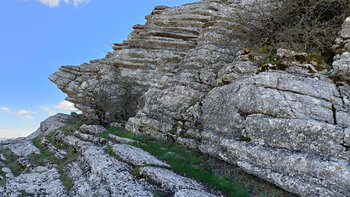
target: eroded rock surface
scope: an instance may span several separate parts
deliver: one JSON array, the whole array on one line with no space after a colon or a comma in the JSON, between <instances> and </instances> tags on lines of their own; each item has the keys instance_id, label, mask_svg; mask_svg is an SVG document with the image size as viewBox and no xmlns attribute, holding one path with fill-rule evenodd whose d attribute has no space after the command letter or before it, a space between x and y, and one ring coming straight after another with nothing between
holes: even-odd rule
<instances>
[{"instance_id":1,"label":"eroded rock surface","mask_svg":"<svg viewBox=\"0 0 350 197\"><path fill-rule=\"evenodd\" d=\"M33 139L38 136L41 135L47 135L59 128L64 126L67 125L67 120L72 117L71 116L66 114L59 113L55 115L48 118L42 122L40 123L40 127L33 133L28 136L27 139Z\"/></svg>"},{"instance_id":2,"label":"eroded rock surface","mask_svg":"<svg viewBox=\"0 0 350 197\"><path fill-rule=\"evenodd\" d=\"M95 135L85 134L80 131L76 131L72 133L58 129L50 135L51 142L43 136L41 136L41 149L46 148L45 153L38 156L41 152L29 141L21 140L5 145L6 147L1 147L0 179L1 183L0 187L1 195L8 197L31 196L48 196L53 197L78 196L82 197L89 196L103 196L108 197L121 196L153 197L158 193L175 194L177 191L167 185L159 185L152 182L148 182L141 174L137 175L133 172L136 167L141 166L153 165L165 167L171 166L145 151L132 145L118 144L108 139L95 137ZM167 169L167 173L183 181L175 184L181 184L181 188L190 188L196 191L181 191L178 195L182 196L192 194L204 194L207 196L218 196L216 191L211 190L200 183L184 176L178 175ZM29 165L16 168L14 162L9 166L14 170L19 171L12 171L9 167L4 167L9 162L13 162L18 157L17 163L20 159L29 160ZM3 154L14 154L7 159ZM47 152L51 152L53 157L49 156ZM40 161L40 163L30 163L34 161ZM108 146L101 146L101 144L108 144ZM61 149L65 147L66 151ZM33 158L33 154L37 155Z\"/></svg>"},{"instance_id":3,"label":"eroded rock surface","mask_svg":"<svg viewBox=\"0 0 350 197\"><path fill-rule=\"evenodd\" d=\"M141 175L150 179L164 187L174 192L176 192L182 189L190 189L198 191L204 191L205 187L201 184L194 180L177 174L169 170L161 168L155 167L143 167L141 168L140 169L140 175Z\"/></svg>"},{"instance_id":4,"label":"eroded rock surface","mask_svg":"<svg viewBox=\"0 0 350 197\"><path fill-rule=\"evenodd\" d=\"M22 174L17 177L12 178L7 180L5 190L3 194L10 197L15 197L30 194L34 194L37 196L46 196L53 197L62 196L64 197L68 195L60 179L60 175L56 169L51 166L45 166L43 167L38 167L32 170L28 173Z\"/></svg>"},{"instance_id":5,"label":"eroded rock surface","mask_svg":"<svg viewBox=\"0 0 350 197\"><path fill-rule=\"evenodd\" d=\"M149 153L145 151L140 148L125 144L116 144L114 145L113 146L113 150L117 156L118 156L125 161L132 164L136 166L151 165L155 165L167 167L171 166L161 161Z\"/></svg>"},{"instance_id":6,"label":"eroded rock surface","mask_svg":"<svg viewBox=\"0 0 350 197\"><path fill-rule=\"evenodd\" d=\"M34 153L40 153L40 150L36 147L34 146L32 142L28 141L23 141L16 143L8 146L8 147L16 156L20 157L24 157Z\"/></svg>"},{"instance_id":7,"label":"eroded rock surface","mask_svg":"<svg viewBox=\"0 0 350 197\"><path fill-rule=\"evenodd\" d=\"M80 129L82 131L85 133L90 134L98 134L103 132L107 130L106 129L100 125L87 125L85 124L81 126Z\"/></svg>"},{"instance_id":8,"label":"eroded rock surface","mask_svg":"<svg viewBox=\"0 0 350 197\"><path fill-rule=\"evenodd\" d=\"M277 55L284 68L272 64L256 65L248 52L239 50L244 48L241 38L236 38L234 32L238 25L234 21L236 5L250 1L229 1L203 0L198 2L172 8L164 7L156 7L152 14L146 16L147 21L146 25L135 25L134 30L125 42L114 45L114 50L104 58L77 66L62 66L59 71L49 77L67 95L67 99L88 116L95 113L91 104L95 93L102 89L104 83L109 84L108 91L116 107L114 118L127 120L125 128L136 134L143 133L161 139L171 140L239 166L244 170L271 182L290 192L303 196L350 196L350 145L350 86L343 81L350 80L349 29L349 17L345 22L334 47L341 50L334 60L332 71L339 79L333 80L316 69L318 63L308 60L306 53L295 52L279 48ZM162 169L145 167L142 173L151 177L156 177ZM79 147L83 147L87 144L71 136L67 143ZM173 183L164 176L164 183Z\"/></svg>"}]
</instances>

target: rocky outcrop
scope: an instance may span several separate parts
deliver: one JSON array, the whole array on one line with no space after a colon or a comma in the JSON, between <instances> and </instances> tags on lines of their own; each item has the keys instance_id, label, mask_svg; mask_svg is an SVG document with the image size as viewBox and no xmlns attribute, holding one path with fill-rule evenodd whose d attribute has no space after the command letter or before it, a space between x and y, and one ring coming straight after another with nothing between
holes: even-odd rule
<instances>
[{"instance_id":1,"label":"rocky outcrop","mask_svg":"<svg viewBox=\"0 0 350 197\"><path fill-rule=\"evenodd\" d=\"M346 80L350 80L350 29L350 17L348 17L345 21L342 27L342 29L340 33L340 37L336 39L336 44L332 47L338 50L338 54L335 56L333 64L334 70L337 75Z\"/></svg>"},{"instance_id":2,"label":"rocky outcrop","mask_svg":"<svg viewBox=\"0 0 350 197\"><path fill-rule=\"evenodd\" d=\"M32 169L30 173L26 174L22 174L18 176L8 180L6 184L6 189L2 192L6 196L12 197L23 196L28 196L28 194L34 194L37 196L43 196L54 197L59 196L66 197L66 191L62 183L59 179L60 175L56 169L51 166L42 166L44 167L39 167Z\"/></svg>"},{"instance_id":3,"label":"rocky outcrop","mask_svg":"<svg viewBox=\"0 0 350 197\"><path fill-rule=\"evenodd\" d=\"M304 53L295 52L279 48L277 56L282 64L272 64L256 65L253 55L247 50L238 51L244 47L240 39L233 35L237 25L234 21L236 5L247 1L228 1L205 0L173 8L157 7L147 18L146 25L135 25L134 30L125 42L114 46L115 51L110 53L104 58L77 67L69 66L62 66L59 71L50 76L50 80L57 84L60 89L68 95L67 100L72 102L87 115L95 113L86 98L94 99L94 92L98 92L103 83L108 83L110 97L116 106L116 118L127 120L125 128L136 134L143 133L158 138L172 140L189 147L214 156L231 164L237 165L247 172L269 181L288 191L303 196L350 196L350 143L349 139L350 117L350 86L345 82L349 76L349 17L345 22L335 48L342 49L333 64L333 70L340 78L332 81L324 71L318 72L319 65ZM151 177L160 176L158 169L148 173L146 170L140 172ZM149 170L154 168L144 167Z\"/></svg>"},{"instance_id":4,"label":"rocky outcrop","mask_svg":"<svg viewBox=\"0 0 350 197\"><path fill-rule=\"evenodd\" d=\"M80 129L82 131L89 134L98 134L103 132L107 130L102 126L100 125L87 125L85 124L81 126Z\"/></svg>"},{"instance_id":5,"label":"rocky outcrop","mask_svg":"<svg viewBox=\"0 0 350 197\"><path fill-rule=\"evenodd\" d=\"M54 131L50 136L51 141L40 135L41 140L34 139L35 143L43 152L38 149L28 140L21 140L0 146L0 196L12 197L23 196L48 196L52 197L85 196L129 196L152 197L158 194L173 194L179 196L200 195L213 197L218 196L222 196L220 193L197 181L175 173L171 170L162 168L170 168L170 165L138 147L132 145L120 144L114 142L106 138L99 138L93 135L83 133L83 129L70 133L59 129ZM28 161L30 165L17 167L15 163L20 163L19 159L24 159ZM152 171L147 170L151 164L153 170L159 171L159 176L154 176L150 174ZM95 125L84 125L82 128L100 128ZM138 167L140 167L139 173L134 170ZM130 139L129 143L137 142ZM52 152L51 156L46 152ZM106 143L108 146L101 145ZM36 144L38 141L41 145ZM10 168L3 166L10 166Z\"/></svg>"},{"instance_id":6,"label":"rocky outcrop","mask_svg":"<svg viewBox=\"0 0 350 197\"><path fill-rule=\"evenodd\" d=\"M136 166L153 165L161 166L165 167L169 167L171 166L167 164L157 159L157 158L145 151L144 151L140 148L125 144L117 144L113 145L113 150L116 155L126 162Z\"/></svg>"},{"instance_id":7,"label":"rocky outcrop","mask_svg":"<svg viewBox=\"0 0 350 197\"><path fill-rule=\"evenodd\" d=\"M47 135L61 127L66 126L67 124L68 119L72 117L66 114L59 113L55 115L48 118L42 122L40 123L40 127L34 132L27 137L27 139L33 139L38 136L41 135Z\"/></svg>"},{"instance_id":8,"label":"rocky outcrop","mask_svg":"<svg viewBox=\"0 0 350 197\"><path fill-rule=\"evenodd\" d=\"M50 76L50 80L57 84L60 89L69 96L65 99L75 103L75 107L90 115L94 110L91 104L103 84L109 84L106 89L116 106L116 118L125 119L135 115L137 111L137 105L140 97L151 88L166 88L172 83L180 82L185 86L209 90L214 81L215 71L226 63L232 62L239 43L229 35L235 30L229 28L232 23L230 16L233 3L210 0L202 1L173 8L158 6L150 15L146 16L147 21L146 25L134 25L134 30L122 44L114 44L115 51L107 54L105 58L98 60L94 60L76 67L72 66L62 66L59 71Z\"/></svg>"}]
</instances>

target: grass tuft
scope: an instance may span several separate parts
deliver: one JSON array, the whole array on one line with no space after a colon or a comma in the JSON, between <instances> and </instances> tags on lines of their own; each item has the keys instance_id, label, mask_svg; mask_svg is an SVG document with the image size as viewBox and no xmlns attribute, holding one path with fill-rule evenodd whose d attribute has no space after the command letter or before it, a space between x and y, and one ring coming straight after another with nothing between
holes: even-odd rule
<instances>
[{"instance_id":1,"label":"grass tuft","mask_svg":"<svg viewBox=\"0 0 350 197\"><path fill-rule=\"evenodd\" d=\"M60 160L55 157L53 153L49 152L46 148L46 147L41 144L41 138L39 137L33 139L33 144L42 152L39 154L33 154L28 157L33 158L33 167L37 166L44 165L48 163L56 164L57 165L57 169L60 175L60 178L67 191L71 191L70 190L72 186L72 183L67 173L65 172L64 167L67 164L76 160L79 154L79 153L75 152L74 148L72 147L64 147L62 144L56 143L53 136L54 134L45 137L52 143L55 147L63 149L68 153L65 158L66 159Z\"/></svg>"},{"instance_id":2,"label":"grass tuft","mask_svg":"<svg viewBox=\"0 0 350 197\"><path fill-rule=\"evenodd\" d=\"M7 159L7 161L5 167L7 167L11 169L12 173L16 176L17 176L23 172L25 170L17 161L18 158L7 148L0 146L0 153L4 154L4 155Z\"/></svg>"},{"instance_id":3,"label":"grass tuft","mask_svg":"<svg viewBox=\"0 0 350 197\"><path fill-rule=\"evenodd\" d=\"M223 191L226 195L230 196L241 197L245 197L249 196L249 194L244 186L244 185L233 179L228 179L225 177L223 177L216 173L212 173L204 167L209 156L201 154L191 151L185 149L174 143L156 140L149 137L143 136L137 136L129 132L124 129L118 128L108 128L107 131L97 135L99 137L103 137L107 139L109 134L113 134L122 137L131 139L136 140L143 144L131 144L153 154L159 158L165 161L170 164L172 169L176 172L193 178L197 180L205 183L209 186L217 190ZM139 177L140 166L136 166L132 172L134 176ZM108 151L111 155L115 155L112 149L112 147L108 147Z\"/></svg>"}]
</instances>

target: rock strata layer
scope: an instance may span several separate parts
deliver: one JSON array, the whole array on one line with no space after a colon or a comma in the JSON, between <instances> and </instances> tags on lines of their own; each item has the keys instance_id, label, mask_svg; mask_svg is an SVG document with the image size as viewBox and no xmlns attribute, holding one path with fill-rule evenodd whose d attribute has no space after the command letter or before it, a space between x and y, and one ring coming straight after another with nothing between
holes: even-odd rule
<instances>
[{"instance_id":1,"label":"rock strata layer","mask_svg":"<svg viewBox=\"0 0 350 197\"><path fill-rule=\"evenodd\" d=\"M88 127L85 124L81 129L69 134L59 129L55 130L50 136L50 139L55 141L54 145L41 134L40 145L34 146L31 140L22 139L0 146L0 183L0 197L38 196L61 197L84 197L88 196L121 197L152 197L161 194L173 194L178 196L201 195L211 197L222 196L220 193L209 188L203 184L197 181L175 173L171 170L163 170L164 167L170 168L170 165L141 149L132 145L120 144L105 138L99 138L93 135L81 133ZM147 178L148 174L152 171L147 171L147 165L158 166L153 169L160 171L159 176ZM15 168L14 159L28 161L29 165L20 167L21 169ZM38 164L32 163L34 158L47 162ZM139 172L135 174L134 169L139 166L145 174ZM54 158L49 158L46 151L51 152ZM170 182L164 183L164 175ZM88 128L97 128L94 124ZM36 146L41 147L42 153ZM72 154L72 150L75 154L75 158ZM35 156L40 154L40 158ZM15 169L20 171L11 171ZM6 167L8 164L11 168ZM102 146L105 144L109 146ZM65 148L68 150L61 150Z\"/></svg>"}]
</instances>

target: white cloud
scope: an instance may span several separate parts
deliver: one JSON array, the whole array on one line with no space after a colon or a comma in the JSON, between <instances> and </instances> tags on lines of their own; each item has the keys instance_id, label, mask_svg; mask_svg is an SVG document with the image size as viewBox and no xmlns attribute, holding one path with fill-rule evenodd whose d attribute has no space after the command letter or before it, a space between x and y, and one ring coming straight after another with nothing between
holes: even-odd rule
<instances>
[{"instance_id":1,"label":"white cloud","mask_svg":"<svg viewBox=\"0 0 350 197\"><path fill-rule=\"evenodd\" d=\"M39 0L41 3L50 7L54 7L59 6L60 0Z\"/></svg>"},{"instance_id":2,"label":"white cloud","mask_svg":"<svg viewBox=\"0 0 350 197\"><path fill-rule=\"evenodd\" d=\"M51 116L56 114L57 113L50 108L51 107L45 106L41 106L40 109L45 112L49 114Z\"/></svg>"},{"instance_id":3,"label":"white cloud","mask_svg":"<svg viewBox=\"0 0 350 197\"><path fill-rule=\"evenodd\" d=\"M35 113L27 110L21 110L16 113L19 115L25 115L31 114Z\"/></svg>"},{"instance_id":4,"label":"white cloud","mask_svg":"<svg viewBox=\"0 0 350 197\"><path fill-rule=\"evenodd\" d=\"M16 112L12 111L10 108L6 107L0 107L0 111L2 111L9 115L14 116L19 116L26 119L30 120L34 120L34 117L31 115L36 113L37 112L33 112L28 110L20 110Z\"/></svg>"},{"instance_id":5,"label":"white cloud","mask_svg":"<svg viewBox=\"0 0 350 197\"><path fill-rule=\"evenodd\" d=\"M89 3L90 0L73 0L74 6L77 7L78 7L79 4L84 3ZM64 0L67 1L69 0Z\"/></svg>"},{"instance_id":6,"label":"white cloud","mask_svg":"<svg viewBox=\"0 0 350 197\"><path fill-rule=\"evenodd\" d=\"M51 116L59 112L59 111L72 112L76 112L79 110L74 107L74 104L68 101L63 101L58 104L58 105L46 106L41 106L40 109L45 112L49 114Z\"/></svg>"},{"instance_id":7,"label":"white cloud","mask_svg":"<svg viewBox=\"0 0 350 197\"><path fill-rule=\"evenodd\" d=\"M7 107L0 107L0 111L9 112L11 111L11 109Z\"/></svg>"},{"instance_id":8,"label":"white cloud","mask_svg":"<svg viewBox=\"0 0 350 197\"><path fill-rule=\"evenodd\" d=\"M25 115L24 118L28 120L34 120L35 118L33 116L29 115Z\"/></svg>"},{"instance_id":9,"label":"white cloud","mask_svg":"<svg viewBox=\"0 0 350 197\"><path fill-rule=\"evenodd\" d=\"M39 0L41 3L50 7L56 7L60 5L60 0ZM68 3L73 3L74 6L77 7L81 4L84 3L88 3L91 1L89 0L63 0L65 3L70 4Z\"/></svg>"},{"instance_id":10,"label":"white cloud","mask_svg":"<svg viewBox=\"0 0 350 197\"><path fill-rule=\"evenodd\" d=\"M52 106L56 109L59 109L60 110L72 112L77 111L77 110L74 106L74 104L68 101L64 101L60 102L58 105Z\"/></svg>"}]
</instances>

